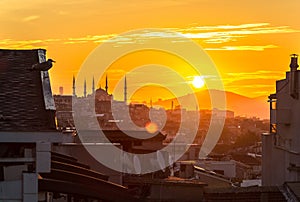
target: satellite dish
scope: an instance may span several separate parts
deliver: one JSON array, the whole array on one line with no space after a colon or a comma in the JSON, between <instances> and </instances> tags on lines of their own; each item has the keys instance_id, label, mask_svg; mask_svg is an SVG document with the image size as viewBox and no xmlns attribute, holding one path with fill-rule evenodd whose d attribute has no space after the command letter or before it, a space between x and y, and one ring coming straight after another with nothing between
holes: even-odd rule
<instances>
[{"instance_id":1,"label":"satellite dish","mask_svg":"<svg viewBox=\"0 0 300 202\"><path fill-rule=\"evenodd\" d=\"M141 172L141 164L139 159L137 155L134 155L133 160L135 172L136 174L140 174Z\"/></svg>"},{"instance_id":2,"label":"satellite dish","mask_svg":"<svg viewBox=\"0 0 300 202\"><path fill-rule=\"evenodd\" d=\"M158 150L156 153L157 155L157 160L161 170L165 171L165 166L166 168L165 161L164 157L162 153L162 152Z\"/></svg>"}]
</instances>

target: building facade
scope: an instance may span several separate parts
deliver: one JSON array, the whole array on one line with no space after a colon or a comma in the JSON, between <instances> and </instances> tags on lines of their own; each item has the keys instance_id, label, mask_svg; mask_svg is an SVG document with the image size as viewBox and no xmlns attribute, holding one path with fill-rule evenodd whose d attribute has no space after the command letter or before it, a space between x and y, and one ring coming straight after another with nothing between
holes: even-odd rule
<instances>
[{"instance_id":1,"label":"building facade","mask_svg":"<svg viewBox=\"0 0 300 202\"><path fill-rule=\"evenodd\" d=\"M76 156L71 157L65 153L58 153L53 150L54 146L64 147L65 143L68 145L74 143L74 137L70 134L61 132L56 130L55 117L55 103L52 95L49 75L47 70L42 69L43 65L47 65L46 58L46 50L42 49L26 50L0 50L0 149L0 201L29 202L46 201L44 202L67 201L118 201L120 197L124 201L137 201L131 195L126 187L108 181L108 176L91 169L89 165L79 162ZM59 102L58 108L62 108L70 110L71 97L60 96L56 98Z\"/></svg>"},{"instance_id":2,"label":"building facade","mask_svg":"<svg viewBox=\"0 0 300 202\"><path fill-rule=\"evenodd\" d=\"M263 151L262 156L262 183L267 186L274 185L281 185L288 181L300 181L300 158L299 154L300 150L300 137L299 133L300 129L300 102L299 98L300 80L300 71L296 69L300 66L297 64L298 57L295 53L291 57L290 71L286 73L286 78L276 82L276 93L269 96L270 108L270 133L264 134L262 136Z\"/></svg>"}]
</instances>

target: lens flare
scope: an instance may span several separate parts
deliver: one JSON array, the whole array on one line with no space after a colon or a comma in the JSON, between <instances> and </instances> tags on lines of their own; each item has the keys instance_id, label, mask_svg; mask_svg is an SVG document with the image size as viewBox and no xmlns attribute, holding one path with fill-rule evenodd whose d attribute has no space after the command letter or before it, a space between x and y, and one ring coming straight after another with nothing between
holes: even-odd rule
<instances>
[{"instance_id":1,"label":"lens flare","mask_svg":"<svg viewBox=\"0 0 300 202\"><path fill-rule=\"evenodd\" d=\"M151 122L147 123L145 127L148 132L153 134L153 133L157 132L158 128L156 124L154 122Z\"/></svg>"}]
</instances>

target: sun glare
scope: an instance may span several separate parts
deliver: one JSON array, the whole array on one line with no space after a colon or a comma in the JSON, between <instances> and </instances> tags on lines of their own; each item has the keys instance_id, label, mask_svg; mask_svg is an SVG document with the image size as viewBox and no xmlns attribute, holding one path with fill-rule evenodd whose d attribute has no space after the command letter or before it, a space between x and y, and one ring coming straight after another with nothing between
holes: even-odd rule
<instances>
[{"instance_id":1,"label":"sun glare","mask_svg":"<svg viewBox=\"0 0 300 202\"><path fill-rule=\"evenodd\" d=\"M200 76L194 76L194 78L192 82L192 85L196 88L202 88L203 87L205 83L203 78Z\"/></svg>"},{"instance_id":2,"label":"sun glare","mask_svg":"<svg viewBox=\"0 0 300 202\"><path fill-rule=\"evenodd\" d=\"M150 123L147 123L145 127L148 132L153 134L154 133L158 130L158 129L157 125L153 122L148 122Z\"/></svg>"}]
</instances>

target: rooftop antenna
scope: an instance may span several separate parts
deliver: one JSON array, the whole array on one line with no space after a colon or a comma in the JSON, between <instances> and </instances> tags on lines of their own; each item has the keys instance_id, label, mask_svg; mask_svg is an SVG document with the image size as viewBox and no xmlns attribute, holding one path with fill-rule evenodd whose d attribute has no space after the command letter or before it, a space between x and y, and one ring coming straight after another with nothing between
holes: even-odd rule
<instances>
[{"instance_id":1,"label":"rooftop antenna","mask_svg":"<svg viewBox=\"0 0 300 202\"><path fill-rule=\"evenodd\" d=\"M76 96L76 89L75 78L73 74L73 84L72 89L73 87L73 94L72 92L73 96Z\"/></svg>"},{"instance_id":2,"label":"rooftop antenna","mask_svg":"<svg viewBox=\"0 0 300 202\"><path fill-rule=\"evenodd\" d=\"M108 94L108 76L106 74L106 81L105 90Z\"/></svg>"},{"instance_id":3,"label":"rooftop antenna","mask_svg":"<svg viewBox=\"0 0 300 202\"><path fill-rule=\"evenodd\" d=\"M84 81L84 97L88 96L87 95L86 86L86 78Z\"/></svg>"}]
</instances>

